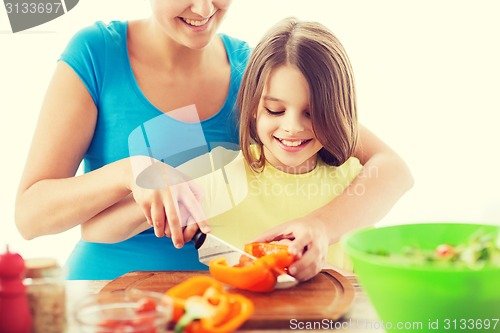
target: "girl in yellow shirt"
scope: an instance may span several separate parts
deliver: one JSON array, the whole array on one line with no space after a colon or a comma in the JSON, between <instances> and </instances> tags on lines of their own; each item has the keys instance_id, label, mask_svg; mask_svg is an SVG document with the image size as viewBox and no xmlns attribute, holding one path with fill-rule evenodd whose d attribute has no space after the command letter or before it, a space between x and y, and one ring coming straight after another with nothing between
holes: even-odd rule
<instances>
[{"instance_id":1,"label":"girl in yellow shirt","mask_svg":"<svg viewBox=\"0 0 500 333\"><path fill-rule=\"evenodd\" d=\"M338 39L326 28L319 23L298 21L292 17L280 22L267 33L253 51L243 78L237 101L240 111L240 141L242 151L233 154L219 146L210 153L190 161L176 168L185 175L189 175L204 193L203 207L213 233L239 247L254 240L266 230L276 230L259 239L263 241L277 240L289 243L291 251L305 258L311 254L310 265L317 274L327 259L330 263L346 269L351 267L337 245L329 248L330 243L327 231L320 234L313 232L315 225L302 224L289 227L282 223L304 216L323 206L348 189L354 195L361 195L362 188L348 187L362 169L359 159L352 157L357 144L358 128L353 74L347 54ZM297 232L311 233L309 242L298 248L294 244ZM150 187L144 174L137 180L145 187ZM294 272L291 265L292 273L301 279L301 272ZM335 230L335 221L329 227ZM311 277L310 273L302 278Z\"/></svg>"},{"instance_id":2,"label":"girl in yellow shirt","mask_svg":"<svg viewBox=\"0 0 500 333\"><path fill-rule=\"evenodd\" d=\"M208 218L212 232L239 246L252 241L279 241L289 243L289 251L300 258L289 267L289 272L300 280L306 280L317 274L327 261L343 268L350 268L343 255L335 245L342 234L357 227L355 223L347 223L332 209L319 209L330 205L334 198L373 196L358 180L366 171L355 156L363 156L358 143L358 126L353 72L347 54L338 39L322 24L289 18L280 22L267 33L253 51L244 74L237 101L240 112L240 151L230 153L222 147L215 148L210 153L191 160L176 168L180 173L176 186L173 176L168 179L170 191L174 192L177 185L202 188L205 217L196 218L182 211L187 209L179 204L180 216L187 216L182 226L199 223L200 219ZM161 189L165 187L162 171L173 170L161 162L146 168L136 179L137 185L146 189ZM360 225L367 224L366 220L376 222L376 215L372 219L360 218ZM363 212L352 209L353 221ZM311 216L327 210L330 216Z\"/></svg>"},{"instance_id":3,"label":"girl in yellow shirt","mask_svg":"<svg viewBox=\"0 0 500 333\"><path fill-rule=\"evenodd\" d=\"M344 191L361 170L361 164L353 155L357 142L358 126L353 72L347 55L340 41L325 27L318 23L288 18L275 25L262 39L253 51L243 78L237 102L240 110L240 143L246 166L248 193L243 200L233 208L209 220L213 232L240 246L253 240L264 231L277 226L276 233L259 239L265 241L288 239L293 240L296 232L305 232L314 226L304 226L300 229L289 229L279 224L305 215L326 204ZM321 251L320 262L312 265L322 266L327 256L329 241L326 231L322 238L311 239L304 253L291 245L291 249L304 256L310 251ZM331 248L328 258L331 263L344 268L350 268L338 248ZM335 229L335 222L331 222L331 228ZM296 276L300 277L300 272L294 272ZM350 188L351 191L363 189Z\"/></svg>"}]
</instances>

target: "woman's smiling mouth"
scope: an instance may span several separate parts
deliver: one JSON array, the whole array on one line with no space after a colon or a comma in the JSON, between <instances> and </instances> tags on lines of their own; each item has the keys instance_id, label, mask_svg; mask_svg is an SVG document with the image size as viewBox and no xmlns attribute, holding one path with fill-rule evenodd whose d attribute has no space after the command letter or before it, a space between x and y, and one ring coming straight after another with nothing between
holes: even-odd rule
<instances>
[{"instance_id":1,"label":"woman's smiling mouth","mask_svg":"<svg viewBox=\"0 0 500 333\"><path fill-rule=\"evenodd\" d=\"M210 16L210 17L203 20L196 20L180 17L180 19L189 25L197 27L204 25L209 21L212 16Z\"/></svg>"},{"instance_id":2,"label":"woman's smiling mouth","mask_svg":"<svg viewBox=\"0 0 500 333\"><path fill-rule=\"evenodd\" d=\"M204 25L208 23L212 17L216 14L218 10L213 11L208 17L201 20L197 19L193 19L185 17L179 17L183 22L191 26L195 27L199 27Z\"/></svg>"}]
</instances>

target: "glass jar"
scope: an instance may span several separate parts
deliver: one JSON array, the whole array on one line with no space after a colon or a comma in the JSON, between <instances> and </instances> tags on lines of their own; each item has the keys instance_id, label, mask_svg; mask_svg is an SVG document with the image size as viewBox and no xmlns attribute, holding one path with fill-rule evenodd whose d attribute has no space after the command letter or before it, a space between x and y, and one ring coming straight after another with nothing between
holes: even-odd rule
<instances>
[{"instance_id":1,"label":"glass jar","mask_svg":"<svg viewBox=\"0 0 500 333\"><path fill-rule=\"evenodd\" d=\"M82 333L107 333L116 332L139 333L161 333L165 332L168 324L172 317L173 309L173 305L171 299L167 296L161 293L138 290L127 290L89 295L76 303L74 317Z\"/></svg>"},{"instance_id":2,"label":"glass jar","mask_svg":"<svg viewBox=\"0 0 500 333\"><path fill-rule=\"evenodd\" d=\"M66 329L66 303L65 280L64 270L52 259L26 259L26 276L24 280L32 319L32 333L64 333Z\"/></svg>"}]
</instances>

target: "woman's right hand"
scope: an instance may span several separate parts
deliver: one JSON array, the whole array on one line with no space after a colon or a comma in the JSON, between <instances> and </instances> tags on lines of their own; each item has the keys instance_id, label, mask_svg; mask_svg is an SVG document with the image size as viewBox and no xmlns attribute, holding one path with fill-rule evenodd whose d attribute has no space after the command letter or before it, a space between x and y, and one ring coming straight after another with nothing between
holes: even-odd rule
<instances>
[{"instance_id":1,"label":"woman's right hand","mask_svg":"<svg viewBox=\"0 0 500 333\"><path fill-rule=\"evenodd\" d=\"M129 187L136 202L141 208L148 222L154 228L155 236L160 237L166 236L171 238L175 247L180 248L192 238L198 228L205 233L210 231L201 205L203 198L203 192L194 181L177 170L162 162L146 156L134 156L130 158L132 166L132 174Z\"/></svg>"}]
</instances>

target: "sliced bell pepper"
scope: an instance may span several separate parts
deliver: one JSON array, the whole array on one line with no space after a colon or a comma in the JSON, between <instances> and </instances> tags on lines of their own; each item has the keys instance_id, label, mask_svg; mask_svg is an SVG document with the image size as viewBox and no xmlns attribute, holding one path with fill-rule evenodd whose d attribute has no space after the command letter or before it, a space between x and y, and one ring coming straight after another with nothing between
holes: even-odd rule
<instances>
[{"instance_id":1,"label":"sliced bell pepper","mask_svg":"<svg viewBox=\"0 0 500 333\"><path fill-rule=\"evenodd\" d=\"M222 284L209 276L204 276L200 275L191 278L182 283L175 286L165 293L173 299L174 309L175 332L210 333L227 333L232 332L241 326L253 313L253 303L245 297L240 295L225 292Z\"/></svg>"},{"instance_id":2,"label":"sliced bell pepper","mask_svg":"<svg viewBox=\"0 0 500 333\"><path fill-rule=\"evenodd\" d=\"M223 287L220 283L208 276L201 275L195 276L169 289L166 293L169 296L173 299L173 304L174 308L173 313L173 319L175 323L181 318L185 311L185 300L193 296L198 296L202 295L208 288L212 287L221 292L223 291Z\"/></svg>"},{"instance_id":3,"label":"sliced bell pepper","mask_svg":"<svg viewBox=\"0 0 500 333\"><path fill-rule=\"evenodd\" d=\"M239 328L253 312L254 307L252 302L247 298L241 295L235 294L226 294L227 302L227 310L224 317L217 318L217 316L201 318L200 323L201 329L197 332L218 333L225 333L232 332Z\"/></svg>"},{"instance_id":4,"label":"sliced bell pepper","mask_svg":"<svg viewBox=\"0 0 500 333\"><path fill-rule=\"evenodd\" d=\"M288 253L288 246L275 242L266 243L260 242L253 243L245 244L244 251L258 258L271 254L280 253L268 258L273 258L274 262L268 262L268 264L274 267L274 272L278 274L275 275L283 274L287 273L288 267L295 261L295 257L289 254ZM241 264L241 258L240 261Z\"/></svg>"},{"instance_id":5,"label":"sliced bell pepper","mask_svg":"<svg viewBox=\"0 0 500 333\"><path fill-rule=\"evenodd\" d=\"M169 296L175 298L186 299L192 296L199 296L203 295L208 288L212 287L219 292L223 292L223 287L220 283L209 276L203 275L196 275L181 283L169 289L166 293Z\"/></svg>"},{"instance_id":6,"label":"sliced bell pepper","mask_svg":"<svg viewBox=\"0 0 500 333\"><path fill-rule=\"evenodd\" d=\"M280 244L258 243L253 244L257 244L250 247L245 247L246 252L257 257L254 261L243 259L247 257L242 256L238 265L233 266L229 266L224 258L220 258L212 260L209 265L210 273L215 279L219 281L239 289L247 290L257 292L268 292L273 291L278 275L285 273L288 266L293 263L296 258L288 253L288 247Z\"/></svg>"},{"instance_id":7,"label":"sliced bell pepper","mask_svg":"<svg viewBox=\"0 0 500 333\"><path fill-rule=\"evenodd\" d=\"M267 243L261 242L257 242L253 243L245 244L244 250L245 252L254 256L258 258L269 254L283 251L288 252L288 246L274 242Z\"/></svg>"},{"instance_id":8,"label":"sliced bell pepper","mask_svg":"<svg viewBox=\"0 0 500 333\"><path fill-rule=\"evenodd\" d=\"M268 265L265 260L255 260L251 265L247 265L243 267L239 266L229 266L224 258L213 259L209 264L209 269L212 277L221 282L239 289L260 292L265 292L272 291L276 282L276 277Z\"/></svg>"}]
</instances>

